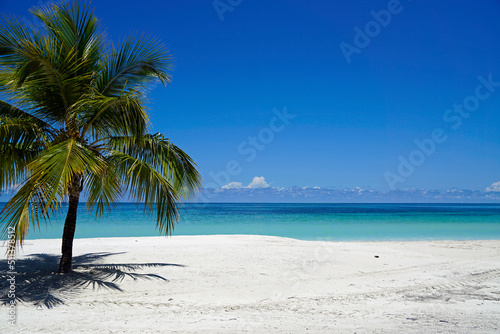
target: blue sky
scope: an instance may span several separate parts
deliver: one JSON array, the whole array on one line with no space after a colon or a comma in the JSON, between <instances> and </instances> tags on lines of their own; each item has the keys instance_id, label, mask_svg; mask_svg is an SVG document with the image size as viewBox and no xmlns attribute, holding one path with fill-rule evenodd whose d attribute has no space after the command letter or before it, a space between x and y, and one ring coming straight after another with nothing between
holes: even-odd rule
<instances>
[{"instance_id":1,"label":"blue sky","mask_svg":"<svg viewBox=\"0 0 500 334\"><path fill-rule=\"evenodd\" d=\"M172 85L155 89L151 95L151 113L155 131L162 132L191 155L199 165L206 187L218 188L219 193L266 187L274 190L311 187L334 189L367 189L381 193L412 189L446 192L453 188L491 194L493 182L500 181L500 61L499 26L500 1L486 0L480 3L468 1L353 1L284 1L233 0L165 1L93 0L95 12L115 44L127 34L145 32L161 39L174 55L176 64ZM1 12L29 18L28 8L47 1L0 1ZM220 188L232 182L232 186Z\"/></svg>"}]
</instances>

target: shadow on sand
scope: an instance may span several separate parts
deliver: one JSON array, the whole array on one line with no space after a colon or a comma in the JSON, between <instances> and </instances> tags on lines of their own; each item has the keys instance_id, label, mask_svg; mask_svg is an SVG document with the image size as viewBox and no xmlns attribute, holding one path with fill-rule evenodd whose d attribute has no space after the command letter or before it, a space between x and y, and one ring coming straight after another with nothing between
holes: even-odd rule
<instances>
[{"instance_id":1,"label":"shadow on sand","mask_svg":"<svg viewBox=\"0 0 500 334\"><path fill-rule=\"evenodd\" d=\"M163 263L121 264L101 264L95 263L106 257L123 253L90 253L73 257L73 272L66 274L57 274L60 256L48 254L33 254L15 262L15 296L16 302L27 303L32 303L36 306L50 308L63 304L67 301L75 298L85 289L91 287L95 289L105 288L111 290L122 291L118 284L125 278L140 279L155 279L167 281L164 277L155 274L135 273L144 268L169 266L184 267L184 265ZM12 295L9 297L10 284L9 279L13 278L9 271L8 260L2 259L0 263L0 303L5 304L10 303Z\"/></svg>"}]
</instances>

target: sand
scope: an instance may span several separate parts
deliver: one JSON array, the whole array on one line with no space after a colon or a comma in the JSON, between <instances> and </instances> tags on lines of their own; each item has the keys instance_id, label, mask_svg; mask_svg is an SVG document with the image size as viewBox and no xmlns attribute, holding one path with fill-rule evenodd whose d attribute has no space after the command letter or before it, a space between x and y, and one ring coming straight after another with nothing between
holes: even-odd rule
<instances>
[{"instance_id":1,"label":"sand","mask_svg":"<svg viewBox=\"0 0 500 334\"><path fill-rule=\"evenodd\" d=\"M500 241L337 242L303 241L275 237L237 235L233 236L176 236L172 237L77 239L74 246L74 275L56 275L60 240L30 240L25 243L21 258L15 264L16 272L26 274L16 276L15 295L25 301L17 304L15 327L8 324L8 305L0 308L0 333L9 333L500 333ZM6 260L2 260L1 294L5 297L9 289Z\"/></svg>"}]
</instances>

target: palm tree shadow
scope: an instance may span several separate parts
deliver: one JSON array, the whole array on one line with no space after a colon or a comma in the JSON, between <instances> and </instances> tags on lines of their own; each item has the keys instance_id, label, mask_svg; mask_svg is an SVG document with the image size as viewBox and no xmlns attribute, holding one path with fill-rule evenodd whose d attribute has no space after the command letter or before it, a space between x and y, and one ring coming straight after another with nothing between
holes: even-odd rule
<instances>
[{"instance_id":1,"label":"palm tree shadow","mask_svg":"<svg viewBox=\"0 0 500 334\"><path fill-rule=\"evenodd\" d=\"M123 254L121 253L101 253L91 253L73 257L73 272L65 274L57 274L60 256L49 254L32 254L27 258L15 261L11 271L3 269L10 267L7 260L0 260L0 303L7 304L13 299L22 303L32 303L38 307L52 308L63 304L67 301L74 299L87 288L91 286L95 289L106 289L118 291L123 291L117 284L127 277L134 280L143 279L147 280L156 279L164 281L169 281L160 275L133 272L144 268L172 266L185 267L179 264L159 263L124 264L99 264L95 262L112 255ZM15 278L15 291L12 291L11 278Z\"/></svg>"}]
</instances>

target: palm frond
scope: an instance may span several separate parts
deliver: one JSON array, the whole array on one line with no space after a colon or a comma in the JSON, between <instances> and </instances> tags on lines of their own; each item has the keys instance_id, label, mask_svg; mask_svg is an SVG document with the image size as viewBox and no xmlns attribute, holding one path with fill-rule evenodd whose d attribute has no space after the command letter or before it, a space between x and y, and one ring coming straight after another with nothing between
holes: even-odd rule
<instances>
[{"instance_id":1,"label":"palm frond","mask_svg":"<svg viewBox=\"0 0 500 334\"><path fill-rule=\"evenodd\" d=\"M26 124L30 124L32 129L45 134L47 139L53 136L58 132L51 125L40 118L13 105L7 102L0 100L0 116L3 120L10 119L11 122L17 120Z\"/></svg>"},{"instance_id":2,"label":"palm frond","mask_svg":"<svg viewBox=\"0 0 500 334\"><path fill-rule=\"evenodd\" d=\"M48 186L46 209L54 202L58 204L60 200L63 200L68 193L73 175L80 175L85 176L90 172L96 174L102 173L106 168L105 160L95 152L84 146L74 138L70 138L62 142L49 147L42 152L28 167L31 174L30 178Z\"/></svg>"},{"instance_id":3,"label":"palm frond","mask_svg":"<svg viewBox=\"0 0 500 334\"><path fill-rule=\"evenodd\" d=\"M100 174L93 173L89 173L85 181L85 186L88 196L86 203L87 210L92 210L95 206L96 212L96 216L100 216L106 210L111 209L113 204L122 196L122 181L117 172L114 166L116 162L114 158L109 158L104 158L106 161L106 167Z\"/></svg>"},{"instance_id":4,"label":"palm frond","mask_svg":"<svg viewBox=\"0 0 500 334\"><path fill-rule=\"evenodd\" d=\"M8 227L14 227L16 240L22 242L27 231L30 217L33 227L39 226L40 217L47 219L50 213L61 206L68 193L72 179L75 174L84 176L89 173L100 174L106 167L104 159L79 143L73 137L47 148L34 159L27 167L29 176L17 193L5 206L1 212L6 231Z\"/></svg>"},{"instance_id":5,"label":"palm frond","mask_svg":"<svg viewBox=\"0 0 500 334\"><path fill-rule=\"evenodd\" d=\"M110 155L117 163L116 171L124 181L124 186L129 192L130 196L139 202L144 203L145 210L152 212L156 212L157 227L162 234L171 234L178 217L178 213L177 202L179 199L177 192L164 176L159 173L154 167L134 157L118 151L110 151Z\"/></svg>"},{"instance_id":6,"label":"palm frond","mask_svg":"<svg viewBox=\"0 0 500 334\"><path fill-rule=\"evenodd\" d=\"M143 204L145 209L156 215L157 226L161 233L170 234L178 217L177 202L201 187L201 178L192 159L183 151L159 134L147 135L149 120L145 102L147 91L159 82L166 84L171 81L172 58L165 46L156 39L145 36L129 36L116 48L106 42L98 21L86 0L67 0L61 3L34 8L30 11L41 24L37 25L12 17L0 18L0 98L0 160L2 167L0 174L0 189L17 185L18 191L0 212L4 235L10 226L14 228L16 240L23 241L30 226L36 227L65 201L70 193L75 202L84 187L88 195L87 209L96 208L97 216L107 209L125 193Z\"/></svg>"},{"instance_id":7,"label":"palm frond","mask_svg":"<svg viewBox=\"0 0 500 334\"><path fill-rule=\"evenodd\" d=\"M172 68L172 58L165 46L155 39L149 38L143 35L138 38L131 36L126 39L118 49L113 49L102 59L101 68L96 79L96 89L101 93L107 96L120 96L124 90L146 90L158 80L164 84L170 83L171 77L169 72Z\"/></svg>"},{"instance_id":8,"label":"palm frond","mask_svg":"<svg viewBox=\"0 0 500 334\"><path fill-rule=\"evenodd\" d=\"M22 243L29 228L30 220L34 230L38 226L41 218L45 220L49 218L48 211L44 209L44 204L46 201L43 194L48 190L46 185L41 184L36 181L31 179L26 182L6 204L0 213L2 217L0 221L4 224L4 228L2 232L2 237L4 240L10 227L14 232L14 239L16 242L16 246Z\"/></svg>"},{"instance_id":9,"label":"palm frond","mask_svg":"<svg viewBox=\"0 0 500 334\"><path fill-rule=\"evenodd\" d=\"M48 27L46 31L40 31L36 28L29 29L25 24L14 18L6 18L0 28L0 75L3 91L7 91L12 98L19 101L29 101L39 117L65 125L68 121L66 112L70 106L77 102L81 95L90 91L90 84L97 68L99 51L101 47L99 38L93 36L92 32L84 44L74 42L70 45L60 41L57 37L53 35L54 29ZM42 17L42 12L34 10Z\"/></svg>"},{"instance_id":10,"label":"palm frond","mask_svg":"<svg viewBox=\"0 0 500 334\"><path fill-rule=\"evenodd\" d=\"M159 174L163 175L176 190L180 197L184 198L195 192L201 185L202 180L194 162L186 153L162 135L158 133L153 135L149 134L141 137L113 137L108 139L108 147L136 158L152 166L157 170Z\"/></svg>"},{"instance_id":11,"label":"palm frond","mask_svg":"<svg viewBox=\"0 0 500 334\"><path fill-rule=\"evenodd\" d=\"M33 124L24 120L4 118L0 117L0 163L2 167L0 171L0 188L11 187L23 181L26 174L26 167L43 148L43 138L45 134L38 133L37 128L33 129Z\"/></svg>"},{"instance_id":12,"label":"palm frond","mask_svg":"<svg viewBox=\"0 0 500 334\"><path fill-rule=\"evenodd\" d=\"M3 167L0 171L0 188L11 187L23 181L25 176L25 166L43 149L46 142L54 139L57 133L52 127L40 119L25 112L3 101L0 101L0 163Z\"/></svg>"},{"instance_id":13,"label":"palm frond","mask_svg":"<svg viewBox=\"0 0 500 334\"><path fill-rule=\"evenodd\" d=\"M23 54L24 47L29 41L40 40L41 33L38 28L32 24L27 24L14 16L3 16L2 23L0 26L0 67L12 68L23 63L26 59Z\"/></svg>"},{"instance_id":14,"label":"palm frond","mask_svg":"<svg viewBox=\"0 0 500 334\"><path fill-rule=\"evenodd\" d=\"M33 15L42 21L47 28L48 34L58 41L66 53L74 50L78 50L78 58L85 62L86 61L93 66L97 65L96 61L101 55L103 43L103 35L99 29L99 20L96 18L87 1L82 2L74 0L56 4L50 4L46 6L36 7L30 10Z\"/></svg>"},{"instance_id":15,"label":"palm frond","mask_svg":"<svg viewBox=\"0 0 500 334\"><path fill-rule=\"evenodd\" d=\"M82 129L81 134L84 138L89 130L92 138L100 138L112 136L122 135L141 136L146 130L149 123L149 119L145 108L141 100L142 94L138 92L132 91L116 97L110 97L99 94L92 94L81 98L78 104L73 107L73 112L79 120Z\"/></svg>"},{"instance_id":16,"label":"palm frond","mask_svg":"<svg viewBox=\"0 0 500 334\"><path fill-rule=\"evenodd\" d=\"M66 106L63 82L58 64L55 60L65 55L58 52L60 47L55 41L48 38L34 26L28 27L24 22L12 17L6 17L0 25L0 70L3 74L2 87L17 99L25 99L42 108L50 103L52 110L57 110L60 115ZM27 80L32 83L31 87L23 87Z\"/></svg>"}]
</instances>

